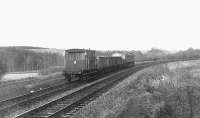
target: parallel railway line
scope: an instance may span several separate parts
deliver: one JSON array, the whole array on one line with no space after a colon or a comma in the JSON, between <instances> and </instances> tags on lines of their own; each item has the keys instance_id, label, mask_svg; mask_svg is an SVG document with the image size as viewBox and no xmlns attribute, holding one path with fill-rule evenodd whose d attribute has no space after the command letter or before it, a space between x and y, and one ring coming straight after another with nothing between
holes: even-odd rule
<instances>
[{"instance_id":1,"label":"parallel railway line","mask_svg":"<svg viewBox=\"0 0 200 118\"><path fill-rule=\"evenodd\" d=\"M2 118L6 116L6 115L16 111L18 109L23 107L24 108L28 107L36 102L41 100L47 97L49 97L53 95L57 95L63 92L74 88L83 85L79 83L71 83L70 85L69 83L67 87L66 84L63 84L45 89L32 93L24 95L14 98L0 102L0 117Z\"/></svg>"},{"instance_id":2,"label":"parallel railway line","mask_svg":"<svg viewBox=\"0 0 200 118\"><path fill-rule=\"evenodd\" d=\"M10 106L14 106L14 105L27 100L34 98L41 95L47 94L51 92L55 92L54 91L56 92L59 86L59 90L62 89L64 89L65 88L66 90L66 84L60 84L52 87L50 87L37 91L33 92L34 93L29 93L24 95L18 96L14 98L9 99L2 101L0 101L0 111Z\"/></svg>"},{"instance_id":3,"label":"parallel railway line","mask_svg":"<svg viewBox=\"0 0 200 118\"><path fill-rule=\"evenodd\" d=\"M31 106L38 102L39 102L44 99L54 96L58 95L66 91L68 91L74 89L83 85L89 82L87 81L73 81L75 82L67 83L62 84L47 88L42 90L36 91L33 93L27 94L3 101L0 102L0 117L3 118L12 113L21 108L25 108L29 109L30 107L28 106ZM109 74L108 72L107 74L91 77L92 78L93 78L91 82L96 80Z\"/></svg>"},{"instance_id":4,"label":"parallel railway line","mask_svg":"<svg viewBox=\"0 0 200 118\"><path fill-rule=\"evenodd\" d=\"M71 90L87 83L89 83L86 81L82 82L84 81L78 82L80 81L75 81L71 83L66 83L58 85L44 89L37 91L36 91L33 93L27 94L3 101L0 102L0 117L3 118L10 114L14 113L17 110L22 109L20 108L27 109L25 108L29 109L29 106L34 105L35 103L40 101L44 99L49 97L58 95L66 91ZM92 79L93 81L102 77L106 76L112 73L106 73L108 74L100 75L92 77L94 79Z\"/></svg>"},{"instance_id":5,"label":"parallel railway line","mask_svg":"<svg viewBox=\"0 0 200 118\"><path fill-rule=\"evenodd\" d=\"M71 112L74 112L81 108L83 106L90 101L94 99L98 96L117 83L133 73L145 67L152 65L153 64L145 64L137 67L127 69L119 72L106 79L103 80L95 83L84 88L74 92L75 93L70 94L59 99L55 100L35 109L29 111L16 117L17 118L53 118L68 117L74 114Z\"/></svg>"}]
</instances>

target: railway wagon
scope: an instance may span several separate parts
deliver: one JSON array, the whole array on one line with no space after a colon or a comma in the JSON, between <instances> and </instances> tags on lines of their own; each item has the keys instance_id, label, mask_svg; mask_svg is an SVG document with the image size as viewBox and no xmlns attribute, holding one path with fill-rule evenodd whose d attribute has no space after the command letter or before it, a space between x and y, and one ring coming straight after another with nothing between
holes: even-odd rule
<instances>
[{"instance_id":1,"label":"railway wagon","mask_svg":"<svg viewBox=\"0 0 200 118\"><path fill-rule=\"evenodd\" d=\"M78 49L68 49L70 50L65 50L65 69L64 74L68 81L71 81L72 77L78 77L82 78L95 72L96 70L96 59L95 52L94 50Z\"/></svg>"},{"instance_id":2,"label":"railway wagon","mask_svg":"<svg viewBox=\"0 0 200 118\"><path fill-rule=\"evenodd\" d=\"M111 71L116 71L122 69L123 60L122 57L108 57L109 59L108 58L109 62L109 67Z\"/></svg>"},{"instance_id":3,"label":"railway wagon","mask_svg":"<svg viewBox=\"0 0 200 118\"><path fill-rule=\"evenodd\" d=\"M135 55L133 54L127 53L126 55L125 53L124 63L125 63L130 66L134 66L135 64Z\"/></svg>"},{"instance_id":4,"label":"railway wagon","mask_svg":"<svg viewBox=\"0 0 200 118\"><path fill-rule=\"evenodd\" d=\"M97 56L96 63L97 61L96 65L97 63L98 74L103 74L104 73L111 72L112 71L109 65L109 57L101 56L99 56L98 58Z\"/></svg>"},{"instance_id":5,"label":"railway wagon","mask_svg":"<svg viewBox=\"0 0 200 118\"><path fill-rule=\"evenodd\" d=\"M109 67L109 59L108 61L109 58L104 56L101 56L97 57L96 61L97 59L97 67L98 69L102 69L108 67Z\"/></svg>"},{"instance_id":6,"label":"railway wagon","mask_svg":"<svg viewBox=\"0 0 200 118\"><path fill-rule=\"evenodd\" d=\"M109 65L110 67L120 65L124 62L123 61L122 57L108 57L109 59Z\"/></svg>"},{"instance_id":7,"label":"railway wagon","mask_svg":"<svg viewBox=\"0 0 200 118\"><path fill-rule=\"evenodd\" d=\"M123 59L123 63L127 65L128 66L133 66L134 65L135 57L134 53L132 52L130 53L128 52L124 54L122 53L116 53L112 54L112 57L121 57Z\"/></svg>"}]
</instances>

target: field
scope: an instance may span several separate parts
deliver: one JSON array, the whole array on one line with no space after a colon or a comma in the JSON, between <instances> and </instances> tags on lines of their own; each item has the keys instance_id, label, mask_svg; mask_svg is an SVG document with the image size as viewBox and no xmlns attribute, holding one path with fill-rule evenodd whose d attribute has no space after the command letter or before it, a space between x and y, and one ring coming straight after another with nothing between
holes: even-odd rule
<instances>
[{"instance_id":1,"label":"field","mask_svg":"<svg viewBox=\"0 0 200 118\"><path fill-rule=\"evenodd\" d=\"M63 69L64 71L64 67L62 66L54 66L56 67L51 67L46 69L42 69L38 71L22 72L16 72L6 73L0 77L0 82L13 81L13 82L18 81L29 81L31 79L35 79L48 78L45 76L51 77L51 76L59 73L61 76Z\"/></svg>"},{"instance_id":2,"label":"field","mask_svg":"<svg viewBox=\"0 0 200 118\"><path fill-rule=\"evenodd\" d=\"M36 91L42 89L52 86L54 86L61 83L66 82L66 81L62 75L62 72L56 72L46 75L40 75L33 73L32 75L24 73L25 74L11 74L6 78L2 78L0 81L0 101L10 98L11 98L25 94Z\"/></svg>"},{"instance_id":3,"label":"field","mask_svg":"<svg viewBox=\"0 0 200 118\"><path fill-rule=\"evenodd\" d=\"M200 69L200 61L176 62L171 63L159 65L147 68L129 77L125 80L92 102L83 108L72 117L75 118L199 118L200 116Z\"/></svg>"}]
</instances>

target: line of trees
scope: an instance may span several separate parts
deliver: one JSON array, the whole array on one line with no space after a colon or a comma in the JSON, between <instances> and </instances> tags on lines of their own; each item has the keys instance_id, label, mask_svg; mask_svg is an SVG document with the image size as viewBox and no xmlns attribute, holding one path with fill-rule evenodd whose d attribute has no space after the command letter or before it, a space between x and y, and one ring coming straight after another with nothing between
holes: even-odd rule
<instances>
[{"instance_id":1,"label":"line of trees","mask_svg":"<svg viewBox=\"0 0 200 118\"><path fill-rule=\"evenodd\" d=\"M0 68L2 71L3 72L11 72L22 71L26 71L39 70L47 68L54 66L63 66L64 64L63 55L58 53L46 52L37 52L21 48L9 47L8 48L4 48L0 49Z\"/></svg>"}]
</instances>

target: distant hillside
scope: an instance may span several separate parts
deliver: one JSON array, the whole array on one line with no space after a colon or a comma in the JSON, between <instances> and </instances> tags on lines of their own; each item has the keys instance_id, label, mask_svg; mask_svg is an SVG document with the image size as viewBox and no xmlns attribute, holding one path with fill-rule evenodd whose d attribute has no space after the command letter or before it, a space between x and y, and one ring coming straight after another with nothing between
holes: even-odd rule
<instances>
[{"instance_id":1,"label":"distant hillside","mask_svg":"<svg viewBox=\"0 0 200 118\"><path fill-rule=\"evenodd\" d=\"M161 58L162 59L167 59L182 58L193 58L200 57L200 49L196 49L190 48L186 50L182 51L171 52L169 51L158 49L152 48L152 49L143 53L144 52L138 51L134 51L135 59L138 60L148 60Z\"/></svg>"},{"instance_id":2,"label":"distant hillside","mask_svg":"<svg viewBox=\"0 0 200 118\"><path fill-rule=\"evenodd\" d=\"M167 58L165 59L170 58L172 59L177 58L193 58L200 57L200 49L196 49L190 48L189 49L182 51L173 52L173 53L168 51L157 49L150 49L152 50L148 51L147 52L142 54L144 60L145 59L150 59L163 58ZM136 57L138 56L137 54Z\"/></svg>"},{"instance_id":3,"label":"distant hillside","mask_svg":"<svg viewBox=\"0 0 200 118\"><path fill-rule=\"evenodd\" d=\"M184 51L180 51L174 54L175 55L181 57L200 57L200 49L196 49L190 48L189 49Z\"/></svg>"},{"instance_id":4,"label":"distant hillside","mask_svg":"<svg viewBox=\"0 0 200 118\"><path fill-rule=\"evenodd\" d=\"M148 58L152 58L156 57L159 58L165 56L169 54L169 52L164 50L152 48L152 49L148 51L145 53L143 54Z\"/></svg>"}]
</instances>

